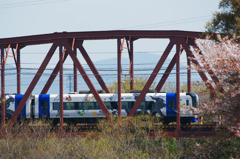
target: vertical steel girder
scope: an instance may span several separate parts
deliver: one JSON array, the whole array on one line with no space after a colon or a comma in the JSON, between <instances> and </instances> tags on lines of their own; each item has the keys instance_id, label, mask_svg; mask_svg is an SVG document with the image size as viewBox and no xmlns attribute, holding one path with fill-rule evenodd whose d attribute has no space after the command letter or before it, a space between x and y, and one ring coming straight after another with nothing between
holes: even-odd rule
<instances>
[{"instance_id":1,"label":"vertical steel girder","mask_svg":"<svg viewBox=\"0 0 240 159\"><path fill-rule=\"evenodd\" d=\"M21 63L20 58L20 49L16 47L17 57L17 94L21 94L21 64L20 61Z\"/></svg>"},{"instance_id":2,"label":"vertical steel girder","mask_svg":"<svg viewBox=\"0 0 240 159\"><path fill-rule=\"evenodd\" d=\"M198 72L200 76L205 83L205 84L210 91L213 96L217 96L217 94L214 88L211 84L211 83L208 82L208 79L205 73L201 71L198 70ZM182 43L183 46L187 54L187 56L191 58L191 62L195 64L196 66L200 67L200 65L196 59L194 55L191 51L188 45L184 43Z\"/></svg>"},{"instance_id":3,"label":"vertical steel girder","mask_svg":"<svg viewBox=\"0 0 240 159\"><path fill-rule=\"evenodd\" d=\"M23 108L25 104L32 92L34 88L39 80L47 65L52 57L54 52L55 52L57 45L54 43L51 47L49 51L41 65L38 70L29 86L20 102L17 107L13 115L9 121L7 127L10 128L11 128L13 124L17 119L18 116Z\"/></svg>"},{"instance_id":4,"label":"vertical steel girder","mask_svg":"<svg viewBox=\"0 0 240 159\"><path fill-rule=\"evenodd\" d=\"M52 73L49 78L40 94L46 94L51 86L57 75L59 71L60 66L59 68L60 62L60 60L55 67ZM65 52L63 60L63 64L64 63L68 55L68 52Z\"/></svg>"},{"instance_id":5,"label":"vertical steel girder","mask_svg":"<svg viewBox=\"0 0 240 159\"><path fill-rule=\"evenodd\" d=\"M121 106L122 108L121 101L121 72L122 74L121 67L121 57L122 53L121 48L122 50L121 43L121 39L119 39L121 38L117 39L117 71L118 87L118 117L121 121Z\"/></svg>"},{"instance_id":6,"label":"vertical steel girder","mask_svg":"<svg viewBox=\"0 0 240 159\"><path fill-rule=\"evenodd\" d=\"M129 47L131 48L129 49L128 50L130 62L129 70L130 78L130 90L133 90L134 88L134 81L133 66L133 40L131 39L128 41L130 42L130 46L129 45L127 42L128 46L128 49Z\"/></svg>"},{"instance_id":7,"label":"vertical steel girder","mask_svg":"<svg viewBox=\"0 0 240 159\"><path fill-rule=\"evenodd\" d=\"M59 96L60 102L59 100L60 104L59 102L60 106L60 128L63 129L63 122L64 124L63 117L63 49L61 44L60 43L59 50Z\"/></svg>"},{"instance_id":8,"label":"vertical steel girder","mask_svg":"<svg viewBox=\"0 0 240 159\"><path fill-rule=\"evenodd\" d=\"M96 68L92 61L88 55L86 51L82 45L82 44L77 43L76 46L77 47L78 47L80 51L82 54L82 55L90 68L94 75L97 80L102 88L106 93L110 93L109 89L108 88L104 82L102 78Z\"/></svg>"},{"instance_id":9,"label":"vertical steel girder","mask_svg":"<svg viewBox=\"0 0 240 159\"><path fill-rule=\"evenodd\" d=\"M104 114L107 118L109 120L111 120L111 115L106 106L99 95L99 94L93 85L90 79L86 73L80 62L75 55L71 48L67 42L67 41L64 43L63 44L67 50L68 53L69 51L69 54L81 74L84 80L88 86L90 90L93 94L97 102L102 110Z\"/></svg>"},{"instance_id":10,"label":"vertical steel girder","mask_svg":"<svg viewBox=\"0 0 240 159\"><path fill-rule=\"evenodd\" d=\"M144 87L135 103L130 112L128 116L130 117L134 116L134 115L140 104L145 97L146 94L150 87L157 75L157 74L161 68L166 59L170 52L174 44L170 39L170 42L167 47L160 59L153 71L147 82Z\"/></svg>"},{"instance_id":11,"label":"vertical steel girder","mask_svg":"<svg viewBox=\"0 0 240 159\"><path fill-rule=\"evenodd\" d=\"M180 44L176 44L176 106L177 110L176 115L177 126L175 131L176 135L177 136L178 136L180 129L181 131L180 124L180 57L181 51L180 46L181 48Z\"/></svg>"},{"instance_id":12,"label":"vertical steel girder","mask_svg":"<svg viewBox=\"0 0 240 159\"><path fill-rule=\"evenodd\" d=\"M78 89L77 82L77 68L75 64L73 64L73 69L74 83L74 87L73 85L74 89L74 92L77 92L77 87ZM74 47L74 53L77 58L77 49L78 48Z\"/></svg>"},{"instance_id":13,"label":"vertical steel girder","mask_svg":"<svg viewBox=\"0 0 240 159\"><path fill-rule=\"evenodd\" d=\"M5 100L6 102L5 97L5 66L4 68L5 61L4 56L5 58L4 53L4 48L1 48L1 127L4 128L5 126Z\"/></svg>"},{"instance_id":14,"label":"vertical steel girder","mask_svg":"<svg viewBox=\"0 0 240 159\"><path fill-rule=\"evenodd\" d=\"M187 64L188 68L187 73L187 91L190 92L191 92L191 61L188 56L187 54Z\"/></svg>"}]
</instances>

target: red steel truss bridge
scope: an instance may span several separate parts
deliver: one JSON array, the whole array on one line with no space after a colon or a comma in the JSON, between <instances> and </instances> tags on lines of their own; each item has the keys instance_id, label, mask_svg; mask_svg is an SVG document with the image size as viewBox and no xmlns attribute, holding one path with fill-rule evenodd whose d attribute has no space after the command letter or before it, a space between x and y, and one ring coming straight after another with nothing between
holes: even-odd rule
<instances>
[{"instance_id":1,"label":"red steel truss bridge","mask_svg":"<svg viewBox=\"0 0 240 159\"><path fill-rule=\"evenodd\" d=\"M79 50L102 88L106 93L110 93L109 90L83 45L83 41L94 40L105 40L109 39L116 40L117 46L116 50L117 58L117 70L118 92L118 117L121 121L121 59L124 46L124 42L126 42L129 59L130 89L134 90L134 70L133 66L134 52L134 42L139 39L168 39L169 43L168 44L152 72L128 116L132 118L163 65L173 47L176 46L176 52L155 89L159 92L162 88L173 68L176 64L176 82L177 104L177 112L180 110L180 56L185 49L187 57L187 62L188 68L193 64L200 66L200 63L195 58L195 53L202 54L194 40L204 38L202 32L178 31L163 31L159 30L151 31L141 30L143 31L127 30L114 30L112 31L102 31L80 32L66 32L18 37L0 39L1 61L1 97L2 101L1 114L1 124L2 128L8 127L7 128L11 129L17 118L38 82L54 53L59 53L59 59L48 80L40 93L41 94L46 94L59 72L60 119L60 126L63 130L63 63L69 55L74 64L73 72L74 76L74 80L73 84L74 92L77 92L77 70L81 74L86 84L89 88L103 112L108 120L112 120L112 117L106 106L100 97L98 92L90 79L76 55L78 50ZM21 49L34 45L39 45L42 44L52 44L33 79L25 92L21 92ZM17 72L17 79L16 84L17 90L17 94L24 94L24 95L13 115L6 126L5 123L5 67L11 52L12 52ZM183 131L180 122L180 114L178 112L177 114L177 123L173 131L169 132L170 136L174 137L207 136L215 135L215 133L203 131L196 129L196 131ZM211 83L208 82L208 77L204 71L198 71L198 73L206 85L212 95L216 95L216 91ZM187 86L188 92L191 92L191 68L187 69ZM213 71L206 70L214 82L217 83L218 79ZM191 51L190 47L194 48L195 52Z\"/></svg>"}]
</instances>

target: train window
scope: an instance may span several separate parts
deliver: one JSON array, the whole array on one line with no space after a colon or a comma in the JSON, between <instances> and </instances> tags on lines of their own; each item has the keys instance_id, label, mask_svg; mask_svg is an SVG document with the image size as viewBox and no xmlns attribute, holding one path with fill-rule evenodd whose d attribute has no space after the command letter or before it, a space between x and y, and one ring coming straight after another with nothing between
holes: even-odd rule
<instances>
[{"instance_id":1,"label":"train window","mask_svg":"<svg viewBox=\"0 0 240 159\"><path fill-rule=\"evenodd\" d=\"M59 110L60 109L59 102L54 102L53 105L53 110Z\"/></svg>"},{"instance_id":2,"label":"train window","mask_svg":"<svg viewBox=\"0 0 240 159\"><path fill-rule=\"evenodd\" d=\"M186 105L189 106L189 100L186 100Z\"/></svg>"},{"instance_id":3,"label":"train window","mask_svg":"<svg viewBox=\"0 0 240 159\"><path fill-rule=\"evenodd\" d=\"M111 102L111 108L114 109L118 109L118 107L117 102Z\"/></svg>"},{"instance_id":4,"label":"train window","mask_svg":"<svg viewBox=\"0 0 240 159\"><path fill-rule=\"evenodd\" d=\"M155 105L153 101L149 102L146 102L146 106L147 104L146 109L149 110L153 109Z\"/></svg>"},{"instance_id":5,"label":"train window","mask_svg":"<svg viewBox=\"0 0 240 159\"><path fill-rule=\"evenodd\" d=\"M41 111L48 111L48 102L41 102Z\"/></svg>"},{"instance_id":6,"label":"train window","mask_svg":"<svg viewBox=\"0 0 240 159\"><path fill-rule=\"evenodd\" d=\"M130 102L122 102L122 109L128 109L128 105L130 105L128 103Z\"/></svg>"},{"instance_id":7,"label":"train window","mask_svg":"<svg viewBox=\"0 0 240 159\"><path fill-rule=\"evenodd\" d=\"M169 100L168 103L168 108L171 109L175 109L175 100Z\"/></svg>"},{"instance_id":8,"label":"train window","mask_svg":"<svg viewBox=\"0 0 240 159\"><path fill-rule=\"evenodd\" d=\"M75 110L75 103L73 102L66 102L64 103L63 104L63 109L66 110Z\"/></svg>"},{"instance_id":9,"label":"train window","mask_svg":"<svg viewBox=\"0 0 240 159\"><path fill-rule=\"evenodd\" d=\"M111 103L109 102L104 102L105 106L106 104L107 109L111 109Z\"/></svg>"},{"instance_id":10,"label":"train window","mask_svg":"<svg viewBox=\"0 0 240 159\"><path fill-rule=\"evenodd\" d=\"M138 109L145 109L145 102L141 102L141 103Z\"/></svg>"},{"instance_id":11,"label":"train window","mask_svg":"<svg viewBox=\"0 0 240 159\"><path fill-rule=\"evenodd\" d=\"M94 109L94 102L84 102L83 104L84 106L85 111L86 110L91 109L89 110Z\"/></svg>"}]
</instances>

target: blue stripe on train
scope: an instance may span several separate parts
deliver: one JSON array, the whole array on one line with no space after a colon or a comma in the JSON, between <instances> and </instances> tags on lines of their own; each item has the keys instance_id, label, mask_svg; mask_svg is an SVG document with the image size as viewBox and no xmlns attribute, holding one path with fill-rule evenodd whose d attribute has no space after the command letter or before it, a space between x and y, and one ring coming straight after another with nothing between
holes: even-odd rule
<instances>
[{"instance_id":1,"label":"blue stripe on train","mask_svg":"<svg viewBox=\"0 0 240 159\"><path fill-rule=\"evenodd\" d=\"M38 110L39 108L39 118L50 118L50 102L49 104L50 99L50 95L39 95L39 100L38 102L39 106Z\"/></svg>"},{"instance_id":2,"label":"blue stripe on train","mask_svg":"<svg viewBox=\"0 0 240 159\"><path fill-rule=\"evenodd\" d=\"M175 117L176 115L176 110L175 112L176 108L176 93L166 93L166 116L169 117Z\"/></svg>"},{"instance_id":3,"label":"blue stripe on train","mask_svg":"<svg viewBox=\"0 0 240 159\"><path fill-rule=\"evenodd\" d=\"M25 103L24 107L20 113L18 117L18 119L25 119L26 117L26 105ZM23 97L23 95L15 95L15 111L17 107L17 106L20 102Z\"/></svg>"}]
</instances>

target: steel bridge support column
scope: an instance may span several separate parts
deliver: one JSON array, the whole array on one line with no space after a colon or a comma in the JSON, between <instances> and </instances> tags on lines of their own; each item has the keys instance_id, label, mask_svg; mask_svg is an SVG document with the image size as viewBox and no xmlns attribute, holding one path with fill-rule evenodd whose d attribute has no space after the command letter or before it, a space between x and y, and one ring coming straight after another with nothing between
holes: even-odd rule
<instances>
[{"instance_id":1,"label":"steel bridge support column","mask_svg":"<svg viewBox=\"0 0 240 159\"><path fill-rule=\"evenodd\" d=\"M176 44L176 104L177 112L176 116L177 126L175 132L176 136L179 136L179 132L181 131L180 122L180 60L181 48L180 50L181 45L179 44L180 43Z\"/></svg>"},{"instance_id":2,"label":"steel bridge support column","mask_svg":"<svg viewBox=\"0 0 240 159\"><path fill-rule=\"evenodd\" d=\"M63 50L62 46L63 48L62 44L60 44L59 49L59 71L60 69L59 74L59 96L60 102L59 100L60 104L59 102L60 106L60 128L62 132L63 128L63 121L64 123L63 118Z\"/></svg>"},{"instance_id":3,"label":"steel bridge support column","mask_svg":"<svg viewBox=\"0 0 240 159\"><path fill-rule=\"evenodd\" d=\"M174 44L170 39L170 42L167 47L160 59L153 71L147 82L144 87L135 103L130 112L128 115L130 117L134 116L140 104L144 98L150 87L157 75L157 74L161 68L166 59L170 52Z\"/></svg>"},{"instance_id":4,"label":"steel bridge support column","mask_svg":"<svg viewBox=\"0 0 240 159\"><path fill-rule=\"evenodd\" d=\"M77 68L75 64L73 64L73 68L74 80L74 92L77 92ZM77 58L77 49L78 48L74 47L74 53Z\"/></svg>"},{"instance_id":5,"label":"steel bridge support column","mask_svg":"<svg viewBox=\"0 0 240 159\"><path fill-rule=\"evenodd\" d=\"M29 86L20 102L17 107L13 115L9 121L7 126L9 130L11 128L13 124L17 119L18 116L22 110L25 104L32 92L34 88L39 80L47 65L52 57L54 52L55 52L57 46L55 45L57 44L53 44L45 58L38 70Z\"/></svg>"},{"instance_id":6,"label":"steel bridge support column","mask_svg":"<svg viewBox=\"0 0 240 159\"><path fill-rule=\"evenodd\" d=\"M4 65L5 61L4 56L5 58L4 53L4 48L1 48L1 127L4 128L5 126L5 69Z\"/></svg>"},{"instance_id":7,"label":"steel bridge support column","mask_svg":"<svg viewBox=\"0 0 240 159\"><path fill-rule=\"evenodd\" d=\"M21 94L21 64L20 61L21 63L20 58L20 48L18 47L18 43L16 46L17 61L17 94Z\"/></svg>"},{"instance_id":8,"label":"steel bridge support column","mask_svg":"<svg viewBox=\"0 0 240 159\"><path fill-rule=\"evenodd\" d=\"M188 55L187 56L187 64L188 68L187 73L187 91L190 92L191 92L191 62Z\"/></svg>"},{"instance_id":9,"label":"steel bridge support column","mask_svg":"<svg viewBox=\"0 0 240 159\"><path fill-rule=\"evenodd\" d=\"M121 45L121 40L119 37L117 40L117 71L118 87L118 118L121 122L121 72L122 74L121 69L121 48L122 50Z\"/></svg>"},{"instance_id":10,"label":"steel bridge support column","mask_svg":"<svg viewBox=\"0 0 240 159\"><path fill-rule=\"evenodd\" d=\"M134 81L133 66L133 40L131 39L129 40L130 44L130 49L128 49L129 51L130 65L129 71L130 77L130 90L133 90L134 88Z\"/></svg>"}]
</instances>

